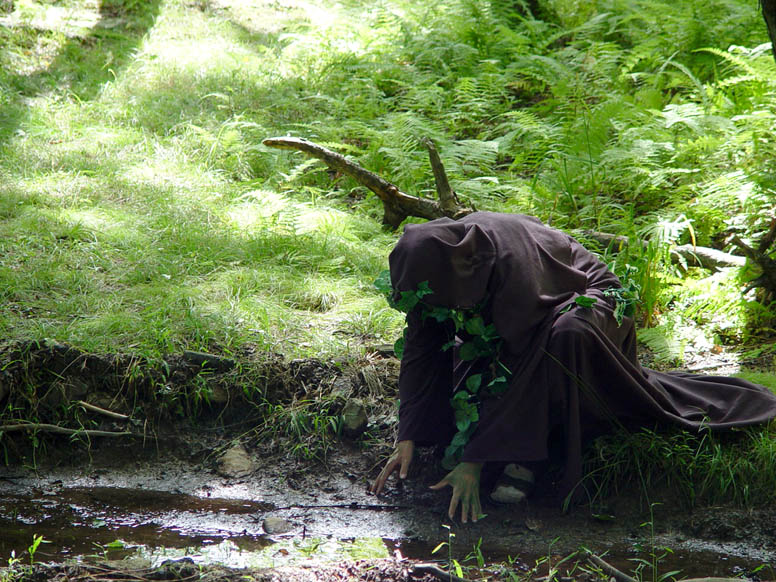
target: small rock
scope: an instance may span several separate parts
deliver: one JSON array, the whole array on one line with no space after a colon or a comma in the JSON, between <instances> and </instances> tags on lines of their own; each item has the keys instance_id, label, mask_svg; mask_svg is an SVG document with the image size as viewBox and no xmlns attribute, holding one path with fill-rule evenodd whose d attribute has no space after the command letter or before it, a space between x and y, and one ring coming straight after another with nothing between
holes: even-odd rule
<instances>
[{"instance_id":1,"label":"small rock","mask_svg":"<svg viewBox=\"0 0 776 582\"><path fill-rule=\"evenodd\" d=\"M223 386L217 385L212 386L209 401L212 404L224 404L228 403L230 398L229 393Z\"/></svg>"},{"instance_id":2,"label":"small rock","mask_svg":"<svg viewBox=\"0 0 776 582\"><path fill-rule=\"evenodd\" d=\"M218 472L225 476L234 478L247 476L253 472L255 468L254 462L242 445L236 444L225 453L218 462Z\"/></svg>"},{"instance_id":3,"label":"small rock","mask_svg":"<svg viewBox=\"0 0 776 582\"><path fill-rule=\"evenodd\" d=\"M268 517L264 519L262 526L264 530L267 534L273 535L287 533L293 529L293 524L285 519L276 517Z\"/></svg>"},{"instance_id":4,"label":"small rock","mask_svg":"<svg viewBox=\"0 0 776 582\"><path fill-rule=\"evenodd\" d=\"M343 432L347 437L354 438L360 436L366 429L368 422L366 408L363 402L357 399L351 399L345 405L342 411L342 426Z\"/></svg>"}]
</instances>

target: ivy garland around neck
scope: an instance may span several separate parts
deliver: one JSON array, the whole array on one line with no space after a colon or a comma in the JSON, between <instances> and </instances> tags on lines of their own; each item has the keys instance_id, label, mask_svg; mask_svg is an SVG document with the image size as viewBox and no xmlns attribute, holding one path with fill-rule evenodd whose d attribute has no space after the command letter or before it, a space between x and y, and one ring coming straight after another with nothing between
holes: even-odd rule
<instances>
[{"instance_id":1,"label":"ivy garland around neck","mask_svg":"<svg viewBox=\"0 0 776 582\"><path fill-rule=\"evenodd\" d=\"M375 287L383 293L391 307L407 314L419 308L422 321L429 318L441 323L450 322L451 336L441 350L457 349L458 358L463 361L481 361L478 367L482 372L469 375L450 400L453 409L457 431L446 449L442 463L445 468L451 469L459 462L464 449L478 424L482 396L500 395L507 389L511 372L499 359L503 339L498 334L493 323L486 324L481 314L487 300L471 309L459 309L428 305L422 298L433 293L427 281L421 282L415 290L401 292L396 294L391 284L389 271L383 271L375 282ZM405 325L402 335L393 345L397 358L402 358L407 329Z\"/></svg>"}]
</instances>

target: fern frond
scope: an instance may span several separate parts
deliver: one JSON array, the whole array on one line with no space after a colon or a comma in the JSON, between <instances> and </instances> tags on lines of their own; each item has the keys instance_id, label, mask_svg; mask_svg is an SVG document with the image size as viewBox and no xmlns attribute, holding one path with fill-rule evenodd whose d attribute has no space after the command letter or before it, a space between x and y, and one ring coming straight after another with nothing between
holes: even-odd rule
<instances>
[{"instance_id":1,"label":"fern frond","mask_svg":"<svg viewBox=\"0 0 776 582\"><path fill-rule=\"evenodd\" d=\"M644 328L637 330L637 338L642 343L651 351L657 361L664 363L676 364L681 363L683 359L684 351L682 344L674 335L674 330L662 327L654 327L650 328Z\"/></svg>"},{"instance_id":2,"label":"fern frond","mask_svg":"<svg viewBox=\"0 0 776 582\"><path fill-rule=\"evenodd\" d=\"M698 49L693 52L703 52L715 55L721 58L744 71L748 75L756 77L759 75L751 65L741 58L728 52L712 47L705 47L707 48Z\"/></svg>"}]
</instances>

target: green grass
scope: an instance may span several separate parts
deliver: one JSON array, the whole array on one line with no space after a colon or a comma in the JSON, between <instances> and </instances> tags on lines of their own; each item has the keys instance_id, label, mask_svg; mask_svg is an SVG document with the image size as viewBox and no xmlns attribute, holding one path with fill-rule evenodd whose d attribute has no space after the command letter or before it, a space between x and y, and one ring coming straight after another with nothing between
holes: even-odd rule
<instances>
[{"instance_id":1,"label":"green grass","mask_svg":"<svg viewBox=\"0 0 776 582\"><path fill-rule=\"evenodd\" d=\"M767 207L767 177L758 171L770 155L769 124L774 82L766 53L726 53L730 43L752 46L766 39L756 13L741 2L691 3L696 18L707 18L708 27L683 28L689 9L666 4L659 13L629 2L583 2L573 11L553 6L554 22L534 21L476 0L459 0L426 7L403 1L274 5L267 2L188 3L178 0L105 4L99 13L80 0L53 5L24 0L0 30L6 49L0 71L0 253L0 330L10 338L48 337L96 351L136 350L153 356L183 348L233 350L248 342L293 355L358 351L362 339L389 341L400 325L370 287L396 237L379 226L380 207L374 197L347 179L334 182L320 163L261 147L261 138L290 132L339 148L410 193L431 193L432 181L420 137L427 134L438 142L455 188L481 208L535 214L557 226L637 233L656 221L692 224L701 244L724 226L732 210L755 237ZM664 260L620 256L638 266L650 321L670 302L653 289L667 267ZM748 320L739 312L732 317L740 338ZM720 6L738 16L719 21ZM669 62L663 54L668 45L677 51ZM663 245L687 236L680 229Z\"/></svg>"},{"instance_id":2,"label":"green grass","mask_svg":"<svg viewBox=\"0 0 776 582\"><path fill-rule=\"evenodd\" d=\"M593 506L618 492L638 490L646 504L663 499L689 507L697 505L732 504L753 507L772 503L776 495L772 484L776 481L776 468L773 463L776 441L773 436L773 426L746 428L724 433L716 433L708 430L692 433L678 429L654 431L647 428L631 432L621 431L596 439L588 452L587 465L589 479L581 486ZM774 376L770 375L769 384L774 385Z\"/></svg>"}]
</instances>

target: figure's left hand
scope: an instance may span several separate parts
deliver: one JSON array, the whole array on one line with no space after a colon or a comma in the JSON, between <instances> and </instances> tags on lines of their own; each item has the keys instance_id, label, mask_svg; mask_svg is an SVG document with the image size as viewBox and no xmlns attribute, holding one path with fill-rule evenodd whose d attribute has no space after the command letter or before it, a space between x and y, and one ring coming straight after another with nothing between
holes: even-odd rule
<instances>
[{"instance_id":1,"label":"figure's left hand","mask_svg":"<svg viewBox=\"0 0 776 582\"><path fill-rule=\"evenodd\" d=\"M457 506L460 500L462 508L461 518L463 523L466 523L470 513L473 522L476 522L481 515L481 506L479 492L480 475L483 463L461 462L439 482L431 487L431 489L438 490L449 484L453 489L448 516L453 519Z\"/></svg>"}]
</instances>

